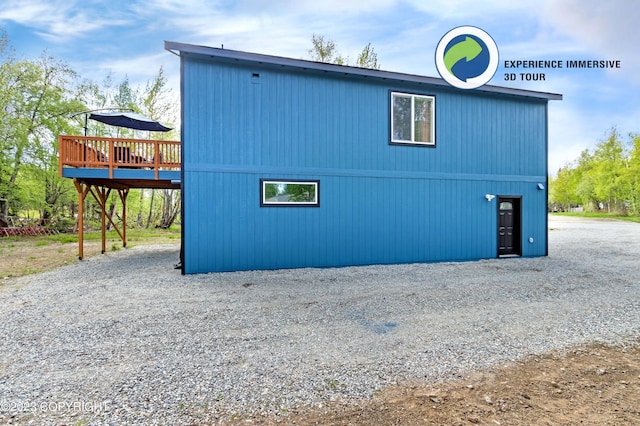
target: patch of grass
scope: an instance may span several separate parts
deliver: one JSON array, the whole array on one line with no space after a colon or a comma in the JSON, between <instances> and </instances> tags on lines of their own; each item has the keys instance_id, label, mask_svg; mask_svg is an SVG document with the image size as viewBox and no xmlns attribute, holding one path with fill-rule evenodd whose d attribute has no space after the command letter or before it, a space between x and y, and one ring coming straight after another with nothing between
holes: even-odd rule
<instances>
[{"instance_id":1,"label":"patch of grass","mask_svg":"<svg viewBox=\"0 0 640 426\"><path fill-rule=\"evenodd\" d=\"M584 212L580 213L572 212L560 212L558 213L552 213L553 215L574 217L593 218L611 219L616 220L621 220L633 222L640 223L640 216L628 216L611 213L601 212Z\"/></svg>"},{"instance_id":2,"label":"patch of grass","mask_svg":"<svg viewBox=\"0 0 640 426\"><path fill-rule=\"evenodd\" d=\"M76 262L78 258L77 234L62 234L39 236L12 236L0 238L0 280L6 277L17 277L41 272L64 265ZM170 230L152 229L127 229L127 241L136 240L135 246L157 244L176 244L180 239L180 228ZM101 231L84 232L84 259L101 254ZM122 242L116 231L108 231L106 235L106 248L115 251L122 249ZM134 246L128 243L128 249Z\"/></svg>"},{"instance_id":3,"label":"patch of grass","mask_svg":"<svg viewBox=\"0 0 640 426\"><path fill-rule=\"evenodd\" d=\"M58 241L62 244L73 243L77 243L79 238L75 235L65 234L60 234L59 237Z\"/></svg>"}]
</instances>

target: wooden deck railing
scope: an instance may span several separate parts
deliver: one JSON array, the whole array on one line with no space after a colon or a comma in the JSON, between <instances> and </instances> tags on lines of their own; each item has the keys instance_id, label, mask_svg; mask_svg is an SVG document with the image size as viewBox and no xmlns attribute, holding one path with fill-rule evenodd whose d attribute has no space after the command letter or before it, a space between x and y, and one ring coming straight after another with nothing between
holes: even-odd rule
<instances>
[{"instance_id":1,"label":"wooden deck railing","mask_svg":"<svg viewBox=\"0 0 640 426\"><path fill-rule=\"evenodd\" d=\"M63 166L90 168L109 168L109 178L113 178L113 170L118 168L151 169L155 171L155 177L157 181L159 170L179 170L181 166L180 149L180 141L167 141L98 137L59 135L59 175L62 176Z\"/></svg>"}]
</instances>

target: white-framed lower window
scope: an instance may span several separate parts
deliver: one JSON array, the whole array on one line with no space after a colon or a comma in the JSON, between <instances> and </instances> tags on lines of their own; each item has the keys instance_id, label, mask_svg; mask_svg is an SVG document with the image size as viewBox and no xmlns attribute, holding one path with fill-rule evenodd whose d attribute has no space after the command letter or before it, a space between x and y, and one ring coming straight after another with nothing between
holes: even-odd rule
<instances>
[{"instance_id":1,"label":"white-framed lower window","mask_svg":"<svg viewBox=\"0 0 640 426\"><path fill-rule=\"evenodd\" d=\"M390 125L391 131L390 140L392 144L411 144L435 147L435 96L422 95L398 92L391 91L390 94L390 104L391 116Z\"/></svg>"},{"instance_id":2,"label":"white-framed lower window","mask_svg":"<svg viewBox=\"0 0 640 426\"><path fill-rule=\"evenodd\" d=\"M274 206L282 206L319 207L319 180L294 180L260 179L261 192L261 207Z\"/></svg>"}]
</instances>

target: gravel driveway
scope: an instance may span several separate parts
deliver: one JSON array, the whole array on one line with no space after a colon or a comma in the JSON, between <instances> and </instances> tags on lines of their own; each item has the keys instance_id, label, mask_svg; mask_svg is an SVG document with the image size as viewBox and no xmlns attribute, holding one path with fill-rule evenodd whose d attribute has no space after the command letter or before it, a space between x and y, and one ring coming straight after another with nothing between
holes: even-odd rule
<instances>
[{"instance_id":1,"label":"gravel driveway","mask_svg":"<svg viewBox=\"0 0 640 426\"><path fill-rule=\"evenodd\" d=\"M34 424L183 424L224 421L234 417L264 412L279 416L296 407L365 398L388 385L419 380L435 381L457 378L466 373L533 354L596 341L628 345L640 344L640 224L616 221L550 217L550 257L499 259L473 262L245 272L184 276L172 268L178 257L178 246L151 246L122 250L33 276L4 281L0 290L0 423Z\"/></svg>"}]
</instances>

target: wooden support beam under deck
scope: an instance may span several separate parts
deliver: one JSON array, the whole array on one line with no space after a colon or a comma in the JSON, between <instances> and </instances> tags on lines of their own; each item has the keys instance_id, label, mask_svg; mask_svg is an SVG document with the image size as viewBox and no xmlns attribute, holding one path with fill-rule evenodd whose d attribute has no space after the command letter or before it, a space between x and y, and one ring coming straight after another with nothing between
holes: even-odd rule
<instances>
[{"instance_id":1,"label":"wooden support beam under deck","mask_svg":"<svg viewBox=\"0 0 640 426\"><path fill-rule=\"evenodd\" d=\"M78 251L80 261L84 257L83 253L84 243L83 232L84 234L84 203L88 194L91 194L100 207L101 215L101 251L103 255L106 251L106 221L108 220L111 225L121 238L124 248L127 244L126 235L126 201L129 191L129 187L120 187L116 188L123 206L122 219L122 229L119 229L112 219L107 213L106 205L112 189L95 183L81 181L74 178L74 184L78 192L79 197L78 202L79 206L78 211L78 241L79 247Z\"/></svg>"}]
</instances>

